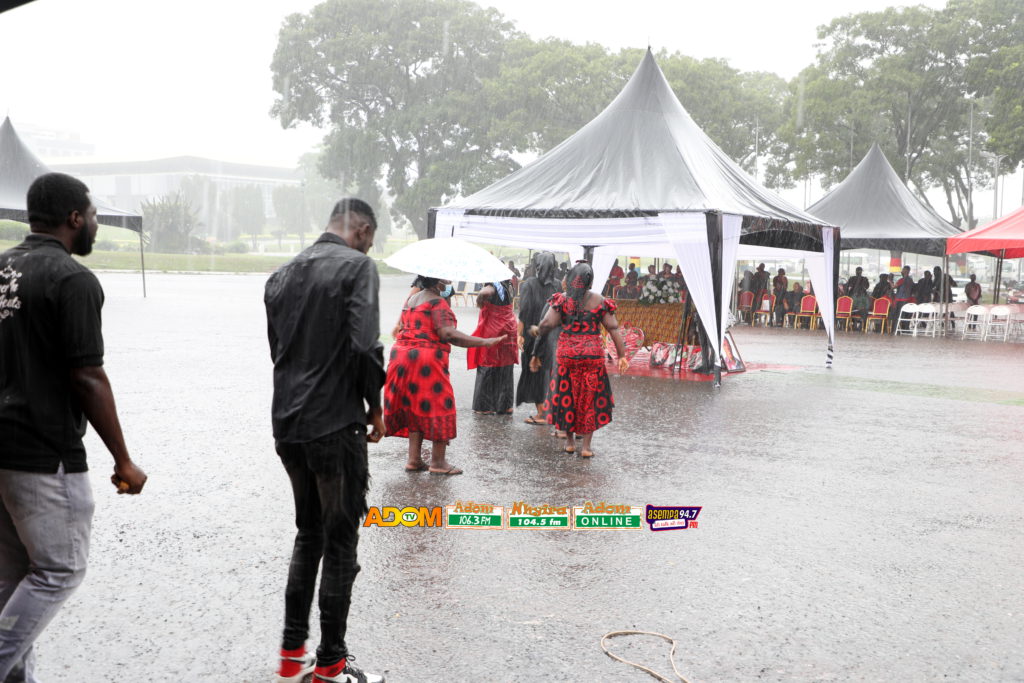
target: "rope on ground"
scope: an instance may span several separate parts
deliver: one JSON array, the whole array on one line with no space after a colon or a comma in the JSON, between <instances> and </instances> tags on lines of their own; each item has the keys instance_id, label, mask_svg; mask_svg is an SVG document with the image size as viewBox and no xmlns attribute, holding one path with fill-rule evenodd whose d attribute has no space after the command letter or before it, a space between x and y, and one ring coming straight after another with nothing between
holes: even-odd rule
<instances>
[{"instance_id":1,"label":"rope on ground","mask_svg":"<svg viewBox=\"0 0 1024 683\"><path fill-rule=\"evenodd\" d=\"M663 683L676 683L676 682L643 665L625 659L614 654L607 649L606 641L616 637L627 635L642 635L658 637L672 644L669 657L674 673L682 683L691 683L679 671L676 665L674 657L678 642L674 639L662 633L631 630L609 632L602 637L600 643L603 652L614 660L624 663L647 673Z\"/></svg>"}]
</instances>

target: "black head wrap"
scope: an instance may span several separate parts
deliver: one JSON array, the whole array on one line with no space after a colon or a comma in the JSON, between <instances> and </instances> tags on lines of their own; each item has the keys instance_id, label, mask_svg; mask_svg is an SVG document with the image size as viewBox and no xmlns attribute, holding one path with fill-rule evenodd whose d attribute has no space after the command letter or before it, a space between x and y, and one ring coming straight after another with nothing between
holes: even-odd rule
<instances>
[{"instance_id":1,"label":"black head wrap","mask_svg":"<svg viewBox=\"0 0 1024 683\"><path fill-rule=\"evenodd\" d=\"M552 252L539 252L535 258L535 265L537 272L536 276L540 283L546 287L558 285L559 276L557 260Z\"/></svg>"},{"instance_id":2,"label":"black head wrap","mask_svg":"<svg viewBox=\"0 0 1024 683\"><path fill-rule=\"evenodd\" d=\"M578 319L584 310L585 299L591 288L595 276L591 267L588 262L579 262L566 274L566 296L573 301L572 311L562 311L567 314L570 320Z\"/></svg>"}]
</instances>

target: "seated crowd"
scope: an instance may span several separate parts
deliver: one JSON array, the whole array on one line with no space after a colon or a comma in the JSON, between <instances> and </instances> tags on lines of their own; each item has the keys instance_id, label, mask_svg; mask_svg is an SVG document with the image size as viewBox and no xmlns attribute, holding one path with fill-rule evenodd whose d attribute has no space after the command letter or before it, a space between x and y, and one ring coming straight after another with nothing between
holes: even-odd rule
<instances>
[{"instance_id":1,"label":"seated crowd","mask_svg":"<svg viewBox=\"0 0 1024 683\"><path fill-rule=\"evenodd\" d=\"M938 266L930 271L925 269L920 279L915 282L909 266L904 266L897 281L893 283L891 274L882 273L873 288L860 267L845 281L840 278L837 282L836 297L850 297L849 319L862 329L869 316L887 309L888 328L892 331L903 307L908 303L952 302L955 281ZM746 271L740 281L740 313L753 325L758 311L770 309L771 314L766 316L768 326L782 327L787 318L800 313L804 295L814 295L813 286L808 285L808 291L798 282L790 289L785 269L779 267L777 276L771 278L770 289L765 264L761 262L754 273ZM965 288L965 295L970 303L977 303L981 296L981 289L972 273L970 282ZM876 308L875 301L883 298L888 300L888 304ZM846 313L841 304L837 310ZM814 315L807 319L808 327ZM763 300L771 302L766 307Z\"/></svg>"}]
</instances>

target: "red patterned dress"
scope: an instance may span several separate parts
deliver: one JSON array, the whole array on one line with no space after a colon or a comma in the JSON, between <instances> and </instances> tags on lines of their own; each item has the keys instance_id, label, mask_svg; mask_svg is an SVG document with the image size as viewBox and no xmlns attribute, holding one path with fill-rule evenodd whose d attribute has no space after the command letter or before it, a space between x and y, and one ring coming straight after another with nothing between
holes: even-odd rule
<instances>
[{"instance_id":1,"label":"red patterned dress","mask_svg":"<svg viewBox=\"0 0 1024 683\"><path fill-rule=\"evenodd\" d=\"M441 341L437 330L443 327L455 327L458 320L444 299L435 299L403 310L401 316L402 329L392 348L384 388L384 406L383 415L387 436L408 437L409 432L421 432L425 440L446 442L456 437L456 412L453 392L449 377L449 361L450 345Z\"/></svg>"},{"instance_id":2,"label":"red patterned dress","mask_svg":"<svg viewBox=\"0 0 1024 683\"><path fill-rule=\"evenodd\" d=\"M551 308L559 312L563 320L556 354L557 370L550 384L550 400L544 407L549 413L548 421L561 430L577 434L591 433L611 422L614 401L604 359L605 353L600 334L601 322L604 316L615 311L617 307L614 301L605 298L599 307L583 312L575 317L575 301L561 293L555 293L549 301Z\"/></svg>"}]
</instances>

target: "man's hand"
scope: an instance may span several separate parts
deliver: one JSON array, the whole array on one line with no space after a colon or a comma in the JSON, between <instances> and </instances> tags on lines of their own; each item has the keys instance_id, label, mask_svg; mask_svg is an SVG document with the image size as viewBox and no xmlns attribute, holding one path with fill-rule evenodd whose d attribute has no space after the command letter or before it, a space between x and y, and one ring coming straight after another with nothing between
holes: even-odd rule
<instances>
[{"instance_id":1,"label":"man's hand","mask_svg":"<svg viewBox=\"0 0 1024 683\"><path fill-rule=\"evenodd\" d=\"M532 356L529 362L529 370L534 373L539 372L542 366L542 363L540 358L536 356Z\"/></svg>"},{"instance_id":2,"label":"man's hand","mask_svg":"<svg viewBox=\"0 0 1024 683\"><path fill-rule=\"evenodd\" d=\"M141 492L148 478L144 471L129 460L126 464L115 465L114 472L111 477L111 482L117 489L117 494L126 494L135 495Z\"/></svg>"},{"instance_id":3,"label":"man's hand","mask_svg":"<svg viewBox=\"0 0 1024 683\"><path fill-rule=\"evenodd\" d=\"M525 341L523 336L520 334L517 338L517 344L519 349L522 350L524 346Z\"/></svg>"},{"instance_id":4,"label":"man's hand","mask_svg":"<svg viewBox=\"0 0 1024 683\"><path fill-rule=\"evenodd\" d=\"M624 356L619 358L618 363L618 367L620 374L625 373L629 367L630 363L629 359Z\"/></svg>"},{"instance_id":5,"label":"man's hand","mask_svg":"<svg viewBox=\"0 0 1024 683\"><path fill-rule=\"evenodd\" d=\"M539 336L539 326L535 325L532 325L529 329L528 331L531 336L535 338Z\"/></svg>"},{"instance_id":6,"label":"man's hand","mask_svg":"<svg viewBox=\"0 0 1024 683\"><path fill-rule=\"evenodd\" d=\"M382 417L382 409L378 407L371 412L369 425L371 428L367 435L367 441L370 443L378 443L383 437L385 432L385 428Z\"/></svg>"},{"instance_id":7,"label":"man's hand","mask_svg":"<svg viewBox=\"0 0 1024 683\"><path fill-rule=\"evenodd\" d=\"M489 348L493 347L502 342L507 338L507 335L503 335L499 337L485 339L483 346Z\"/></svg>"}]
</instances>

